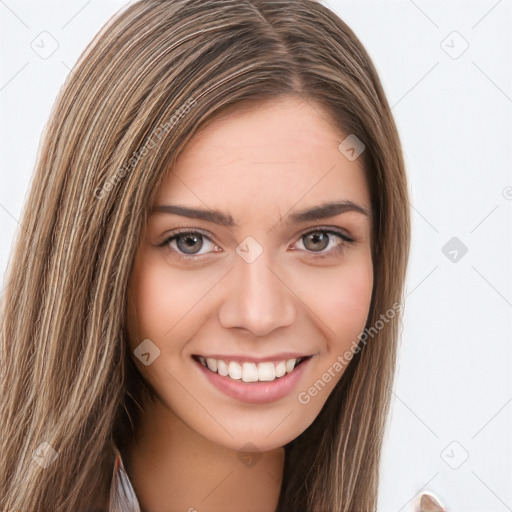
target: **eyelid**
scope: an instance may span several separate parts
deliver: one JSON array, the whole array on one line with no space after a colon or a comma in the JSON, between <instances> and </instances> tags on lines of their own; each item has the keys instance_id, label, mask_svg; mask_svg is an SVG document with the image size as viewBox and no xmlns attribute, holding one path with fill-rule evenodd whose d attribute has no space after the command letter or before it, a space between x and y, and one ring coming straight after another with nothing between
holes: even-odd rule
<instances>
[{"instance_id":1,"label":"eyelid","mask_svg":"<svg viewBox=\"0 0 512 512\"><path fill-rule=\"evenodd\" d=\"M335 234L341 237L348 242L353 242L355 241L347 231L348 230L335 226L322 225L318 226L314 226L309 228L301 229L295 236L298 240L306 235L317 232L325 232Z\"/></svg>"}]
</instances>

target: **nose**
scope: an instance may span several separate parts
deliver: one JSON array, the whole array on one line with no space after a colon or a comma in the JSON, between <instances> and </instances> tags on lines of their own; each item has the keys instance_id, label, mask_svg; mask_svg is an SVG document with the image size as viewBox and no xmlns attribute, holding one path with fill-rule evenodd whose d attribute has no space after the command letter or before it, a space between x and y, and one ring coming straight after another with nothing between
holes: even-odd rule
<instances>
[{"instance_id":1,"label":"nose","mask_svg":"<svg viewBox=\"0 0 512 512\"><path fill-rule=\"evenodd\" d=\"M278 272L270 267L270 262L265 250L256 260L249 263L240 257L236 259L234 268L228 275L228 279L224 289L225 295L219 311L219 318L223 327L228 328L235 327L249 331L255 336L263 337L279 327L291 326L295 318L294 294L286 280L281 277Z\"/></svg>"}]
</instances>

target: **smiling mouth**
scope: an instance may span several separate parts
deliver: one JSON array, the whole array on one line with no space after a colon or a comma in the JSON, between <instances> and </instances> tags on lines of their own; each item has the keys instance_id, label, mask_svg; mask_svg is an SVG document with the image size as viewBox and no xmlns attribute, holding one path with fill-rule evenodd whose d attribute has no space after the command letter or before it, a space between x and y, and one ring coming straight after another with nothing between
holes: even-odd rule
<instances>
[{"instance_id":1,"label":"smiling mouth","mask_svg":"<svg viewBox=\"0 0 512 512\"><path fill-rule=\"evenodd\" d=\"M292 372L302 363L310 358L311 356L296 358L274 362L269 361L260 363L248 362L227 361L196 355L192 355L193 359L212 372L234 380L246 382L270 382L281 378Z\"/></svg>"}]
</instances>

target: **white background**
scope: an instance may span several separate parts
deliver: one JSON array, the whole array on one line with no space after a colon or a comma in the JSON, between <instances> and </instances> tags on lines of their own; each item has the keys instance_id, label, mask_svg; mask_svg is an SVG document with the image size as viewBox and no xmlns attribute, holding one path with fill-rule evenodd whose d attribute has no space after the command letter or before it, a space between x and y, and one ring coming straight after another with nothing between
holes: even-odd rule
<instances>
[{"instance_id":1,"label":"white background","mask_svg":"<svg viewBox=\"0 0 512 512\"><path fill-rule=\"evenodd\" d=\"M336 1L324 2L348 24L365 45L376 65L398 126L404 148L412 196L413 236L403 334L389 430L384 447L378 512L414 511L421 490L433 492L449 512L503 512L512 510L512 368L511 347L512 279L511 275L512 135L512 0L472 1ZM40 135L58 91L82 50L111 15L125 5L126 1L70 0L60 2L0 0L1 39L0 124L0 265L3 273L35 161ZM52 44L47 31L59 46L47 59L32 49L44 37L47 50Z\"/></svg>"}]
</instances>

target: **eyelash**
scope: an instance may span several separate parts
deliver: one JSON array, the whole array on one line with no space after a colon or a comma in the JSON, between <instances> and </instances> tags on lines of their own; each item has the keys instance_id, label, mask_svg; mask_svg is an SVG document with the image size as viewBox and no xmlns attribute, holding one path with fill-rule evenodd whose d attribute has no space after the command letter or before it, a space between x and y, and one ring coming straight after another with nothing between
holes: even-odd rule
<instances>
[{"instance_id":1,"label":"eyelash","mask_svg":"<svg viewBox=\"0 0 512 512\"><path fill-rule=\"evenodd\" d=\"M342 243L336 244L335 248L327 252L309 252L306 250L307 254L317 259L326 259L338 256L341 253L346 250L346 245L355 243L355 241L342 232L340 231L324 227L319 227L301 234L298 240L300 240L309 234L324 233L337 236L342 239ZM197 260L207 256L207 254L197 255L191 254L187 255L180 253L178 249L170 248L167 247L171 242L183 235L196 235L198 234L207 239L216 246L208 234L200 230L181 230L172 232L163 242L158 244L158 248L167 249L172 252L177 254L172 255L183 261L186 260L190 261Z\"/></svg>"}]
</instances>

